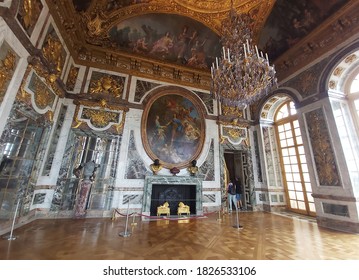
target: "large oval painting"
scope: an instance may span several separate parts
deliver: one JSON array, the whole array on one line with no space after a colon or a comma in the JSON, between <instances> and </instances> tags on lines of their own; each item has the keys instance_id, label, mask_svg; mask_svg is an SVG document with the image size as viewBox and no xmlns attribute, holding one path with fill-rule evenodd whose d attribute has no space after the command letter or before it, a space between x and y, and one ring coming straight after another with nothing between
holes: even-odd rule
<instances>
[{"instance_id":1,"label":"large oval painting","mask_svg":"<svg viewBox=\"0 0 359 280\"><path fill-rule=\"evenodd\" d=\"M156 94L150 98L143 115L142 124L142 138L144 145L146 151L152 159L158 158L165 167L170 168L175 166L180 168L188 165L194 159L198 157L202 149L205 134L204 119L198 100L190 93L186 91L176 92L176 90L167 90Z\"/></svg>"}]
</instances>

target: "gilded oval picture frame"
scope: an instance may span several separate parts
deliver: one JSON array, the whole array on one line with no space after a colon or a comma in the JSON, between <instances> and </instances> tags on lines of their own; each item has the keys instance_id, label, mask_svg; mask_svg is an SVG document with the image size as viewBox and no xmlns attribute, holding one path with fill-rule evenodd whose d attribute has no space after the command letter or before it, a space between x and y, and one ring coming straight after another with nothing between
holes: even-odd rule
<instances>
[{"instance_id":1,"label":"gilded oval picture frame","mask_svg":"<svg viewBox=\"0 0 359 280\"><path fill-rule=\"evenodd\" d=\"M159 159L163 166L167 168L177 167L180 168L188 165L192 160L197 159L203 147L205 131L205 125L203 113L200 102L194 94L182 89L167 89L153 94L149 99L144 111L142 119L142 140L146 151L151 159Z\"/></svg>"}]
</instances>

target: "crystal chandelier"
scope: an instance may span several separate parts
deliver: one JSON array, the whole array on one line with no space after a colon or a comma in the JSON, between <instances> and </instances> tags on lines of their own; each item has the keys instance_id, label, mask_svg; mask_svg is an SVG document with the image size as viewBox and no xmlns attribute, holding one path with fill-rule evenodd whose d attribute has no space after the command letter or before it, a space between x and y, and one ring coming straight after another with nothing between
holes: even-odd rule
<instances>
[{"instance_id":1,"label":"crystal chandelier","mask_svg":"<svg viewBox=\"0 0 359 280\"><path fill-rule=\"evenodd\" d=\"M252 46L252 31L253 21L249 14L237 14L232 3L228 18L222 22L222 36L221 40L222 46L222 58L216 58L216 62L212 64L211 71L212 78L211 89L215 99L221 102L222 106L232 107L238 109L243 109L266 95L272 86L277 83L274 66L269 65L268 55L258 50L257 46Z\"/></svg>"}]
</instances>

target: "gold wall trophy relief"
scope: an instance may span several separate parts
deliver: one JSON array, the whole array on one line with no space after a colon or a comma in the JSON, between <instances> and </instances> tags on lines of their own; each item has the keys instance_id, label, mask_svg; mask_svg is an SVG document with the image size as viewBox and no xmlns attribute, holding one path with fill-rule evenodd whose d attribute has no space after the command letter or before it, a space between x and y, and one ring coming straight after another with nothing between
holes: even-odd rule
<instances>
[{"instance_id":1,"label":"gold wall trophy relief","mask_svg":"<svg viewBox=\"0 0 359 280\"><path fill-rule=\"evenodd\" d=\"M95 80L91 80L90 88L89 90L90 94L101 94L108 95L111 97L117 98L121 98L124 88L124 81L118 77L107 75Z\"/></svg>"},{"instance_id":2,"label":"gold wall trophy relief","mask_svg":"<svg viewBox=\"0 0 359 280\"><path fill-rule=\"evenodd\" d=\"M0 62L0 102L2 102L6 92L8 84L10 81L14 72L16 64L16 56L13 52L9 50L6 55Z\"/></svg>"},{"instance_id":3,"label":"gold wall trophy relief","mask_svg":"<svg viewBox=\"0 0 359 280\"><path fill-rule=\"evenodd\" d=\"M42 10L43 6L41 2L41 0L20 0L19 10L18 11L17 18L21 24L22 26L26 31L28 35L32 35L31 34L34 28Z\"/></svg>"},{"instance_id":4,"label":"gold wall trophy relief","mask_svg":"<svg viewBox=\"0 0 359 280\"><path fill-rule=\"evenodd\" d=\"M74 91L76 84L77 79L79 72L79 68L72 65L67 78L66 85L66 90L69 91Z\"/></svg>"},{"instance_id":5,"label":"gold wall trophy relief","mask_svg":"<svg viewBox=\"0 0 359 280\"><path fill-rule=\"evenodd\" d=\"M50 70L54 71L57 77L59 77L62 71L65 59L65 53L61 42L59 38L53 34L49 33L46 38L46 40L42 48L42 51L43 55L47 61L51 69Z\"/></svg>"}]
</instances>

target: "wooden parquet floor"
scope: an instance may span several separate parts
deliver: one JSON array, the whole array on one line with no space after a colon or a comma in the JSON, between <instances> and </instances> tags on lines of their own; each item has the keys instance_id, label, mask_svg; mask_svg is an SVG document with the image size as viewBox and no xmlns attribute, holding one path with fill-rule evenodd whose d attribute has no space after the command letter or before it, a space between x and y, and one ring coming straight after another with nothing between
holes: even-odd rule
<instances>
[{"instance_id":1,"label":"wooden parquet floor","mask_svg":"<svg viewBox=\"0 0 359 280\"><path fill-rule=\"evenodd\" d=\"M137 226L131 226L132 217L129 221L129 228L130 236L124 237L119 234L125 233L125 218L121 217L113 221L109 218L97 219L69 220L37 220L14 231L15 240L10 241L4 238L0 239L0 259L7 260L135 260L224 260L228 259L239 260L359 260L359 235L340 232L319 228L314 220L299 219L262 212L240 212L240 223L243 229L233 227L236 223L236 214L225 215L222 220L218 221L218 214L210 214L205 217L180 220L163 219L155 221L140 221L139 217L135 220Z\"/></svg>"}]
</instances>

